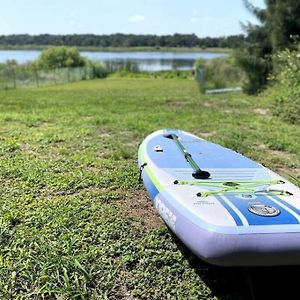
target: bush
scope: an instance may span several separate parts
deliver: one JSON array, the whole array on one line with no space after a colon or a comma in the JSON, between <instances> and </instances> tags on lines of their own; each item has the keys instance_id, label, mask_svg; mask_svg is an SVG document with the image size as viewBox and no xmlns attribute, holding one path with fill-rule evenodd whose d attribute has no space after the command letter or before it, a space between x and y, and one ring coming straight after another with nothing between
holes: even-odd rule
<instances>
[{"instance_id":1,"label":"bush","mask_svg":"<svg viewBox=\"0 0 300 300\"><path fill-rule=\"evenodd\" d=\"M87 62L86 64L89 70L90 68L91 72L91 79L96 78L104 78L108 76L111 72L108 67L104 66L102 63L94 61L87 60Z\"/></svg>"},{"instance_id":2,"label":"bush","mask_svg":"<svg viewBox=\"0 0 300 300\"><path fill-rule=\"evenodd\" d=\"M274 84L270 91L270 95L274 98L273 113L279 116L284 120L290 123L296 124L300 124L300 46L299 44L295 50L290 50L288 49L280 52L274 56L274 71L273 75L270 79Z\"/></svg>"},{"instance_id":3,"label":"bush","mask_svg":"<svg viewBox=\"0 0 300 300\"><path fill-rule=\"evenodd\" d=\"M229 57L216 58L211 60L207 60L201 59L197 60L196 67L199 71L200 69L204 71L204 84L206 89L218 89L230 87L236 87L241 86L242 82L244 78L244 74L240 68L236 66L235 61L233 57L229 56Z\"/></svg>"},{"instance_id":4,"label":"bush","mask_svg":"<svg viewBox=\"0 0 300 300\"><path fill-rule=\"evenodd\" d=\"M61 46L63 47L53 47L43 50L37 60L37 64L40 69L52 69L61 68L76 67L80 67L84 66L86 62L84 58L80 55L80 53L78 49L73 47L71 48Z\"/></svg>"}]
</instances>

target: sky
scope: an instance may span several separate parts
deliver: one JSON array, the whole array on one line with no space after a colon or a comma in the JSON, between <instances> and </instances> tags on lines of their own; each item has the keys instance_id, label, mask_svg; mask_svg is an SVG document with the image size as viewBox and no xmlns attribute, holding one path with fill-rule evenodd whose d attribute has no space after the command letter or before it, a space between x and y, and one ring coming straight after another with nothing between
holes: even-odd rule
<instances>
[{"instance_id":1,"label":"sky","mask_svg":"<svg viewBox=\"0 0 300 300\"><path fill-rule=\"evenodd\" d=\"M55 34L82 34L86 33L99 34L124 33L164 35L178 33L194 33L200 37L209 36L213 37L233 35L243 33L240 22L248 22L257 23L257 21L245 8L242 0L8 0L0 0L0 35L17 34L40 34L44 33ZM251 0L254 5L264 8L264 0Z\"/></svg>"}]
</instances>

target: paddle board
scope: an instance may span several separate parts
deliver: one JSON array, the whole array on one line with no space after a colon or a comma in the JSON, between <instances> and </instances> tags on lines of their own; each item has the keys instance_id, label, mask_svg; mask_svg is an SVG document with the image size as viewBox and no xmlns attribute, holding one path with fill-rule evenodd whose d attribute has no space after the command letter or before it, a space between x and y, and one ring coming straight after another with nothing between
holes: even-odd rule
<instances>
[{"instance_id":1,"label":"paddle board","mask_svg":"<svg viewBox=\"0 0 300 300\"><path fill-rule=\"evenodd\" d=\"M291 265L300 264L300 189L289 181L260 164L234 151L212 143L189 133L175 129L165 129L150 134L141 144L138 151L138 161L141 178L148 193L157 211L168 226L189 249L202 259L212 264L224 266L252 266Z\"/></svg>"}]
</instances>

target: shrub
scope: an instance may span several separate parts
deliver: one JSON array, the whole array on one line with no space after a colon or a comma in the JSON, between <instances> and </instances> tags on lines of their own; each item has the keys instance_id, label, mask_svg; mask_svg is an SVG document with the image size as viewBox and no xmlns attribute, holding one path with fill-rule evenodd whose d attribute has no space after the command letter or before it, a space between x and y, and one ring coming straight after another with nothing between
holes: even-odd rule
<instances>
[{"instance_id":1,"label":"shrub","mask_svg":"<svg viewBox=\"0 0 300 300\"><path fill-rule=\"evenodd\" d=\"M94 61L88 60L86 64L89 70L90 68L91 72L91 79L94 78L104 78L108 76L111 72L108 67L103 65L102 63Z\"/></svg>"},{"instance_id":2,"label":"shrub","mask_svg":"<svg viewBox=\"0 0 300 300\"><path fill-rule=\"evenodd\" d=\"M196 63L196 67L199 71L200 69L204 71L204 84L206 89L217 89L229 87L236 87L241 85L244 78L244 74L240 68L235 64L235 59L231 56L226 57L217 58L210 60L199 59Z\"/></svg>"},{"instance_id":3,"label":"shrub","mask_svg":"<svg viewBox=\"0 0 300 300\"><path fill-rule=\"evenodd\" d=\"M138 66L137 63L129 61L124 61L119 63L117 68L119 72L125 73L138 73L140 71Z\"/></svg>"},{"instance_id":4,"label":"shrub","mask_svg":"<svg viewBox=\"0 0 300 300\"><path fill-rule=\"evenodd\" d=\"M284 120L290 123L299 124L300 122L300 46L299 44L295 50L291 50L287 49L278 53L278 54L274 56L274 66L275 66L273 75L270 79L274 84L270 91L270 95L274 98L273 111L274 114L280 116Z\"/></svg>"},{"instance_id":5,"label":"shrub","mask_svg":"<svg viewBox=\"0 0 300 300\"><path fill-rule=\"evenodd\" d=\"M43 50L37 60L37 65L42 69L54 69L59 68L76 67L80 67L84 66L86 62L84 58L80 55L80 53L78 49L73 47L72 48L66 47L60 46L62 47L53 47Z\"/></svg>"}]
</instances>

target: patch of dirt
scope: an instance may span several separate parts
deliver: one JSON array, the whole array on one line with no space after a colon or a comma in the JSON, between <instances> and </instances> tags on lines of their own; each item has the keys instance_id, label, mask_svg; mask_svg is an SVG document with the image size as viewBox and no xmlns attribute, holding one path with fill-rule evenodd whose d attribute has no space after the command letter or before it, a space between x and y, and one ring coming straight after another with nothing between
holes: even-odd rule
<instances>
[{"instance_id":1,"label":"patch of dirt","mask_svg":"<svg viewBox=\"0 0 300 300\"><path fill-rule=\"evenodd\" d=\"M94 115L84 114L80 114L80 118L85 119L93 119L95 116Z\"/></svg>"},{"instance_id":2,"label":"patch of dirt","mask_svg":"<svg viewBox=\"0 0 300 300\"><path fill-rule=\"evenodd\" d=\"M87 165L81 167L81 169L83 169L88 172L97 172L101 170L101 169L96 166L92 165L88 165L86 166Z\"/></svg>"},{"instance_id":3,"label":"patch of dirt","mask_svg":"<svg viewBox=\"0 0 300 300\"><path fill-rule=\"evenodd\" d=\"M210 102L204 102L203 105L205 107L214 107L214 105Z\"/></svg>"},{"instance_id":4,"label":"patch of dirt","mask_svg":"<svg viewBox=\"0 0 300 300\"><path fill-rule=\"evenodd\" d=\"M291 159L292 155L292 154L282 151L267 149L267 151L270 155L283 158Z\"/></svg>"},{"instance_id":5,"label":"patch of dirt","mask_svg":"<svg viewBox=\"0 0 300 300\"><path fill-rule=\"evenodd\" d=\"M261 149L262 150L267 150L268 149L267 145L263 144L259 144L258 146L257 144L257 148Z\"/></svg>"},{"instance_id":6,"label":"patch of dirt","mask_svg":"<svg viewBox=\"0 0 300 300\"><path fill-rule=\"evenodd\" d=\"M272 156L288 159L293 159L294 155L290 153L283 151L269 149L267 145L263 144L259 144L257 147L259 149L263 150L268 154Z\"/></svg>"},{"instance_id":7,"label":"patch of dirt","mask_svg":"<svg viewBox=\"0 0 300 300\"><path fill-rule=\"evenodd\" d=\"M190 104L190 102L183 100L182 101L178 100L167 99L165 102L168 106L170 105L174 107L183 107Z\"/></svg>"},{"instance_id":8,"label":"patch of dirt","mask_svg":"<svg viewBox=\"0 0 300 300\"><path fill-rule=\"evenodd\" d=\"M230 109L226 109L224 110L220 110L223 112L228 114L237 113L238 110Z\"/></svg>"},{"instance_id":9,"label":"patch of dirt","mask_svg":"<svg viewBox=\"0 0 300 300\"><path fill-rule=\"evenodd\" d=\"M131 195L122 201L122 208L124 216L132 220L132 222L136 222L140 225L146 230L158 228L163 227L164 223L157 212L154 208L152 203L149 197L146 192L147 191L141 190L135 190L131 191Z\"/></svg>"},{"instance_id":10,"label":"patch of dirt","mask_svg":"<svg viewBox=\"0 0 300 300\"><path fill-rule=\"evenodd\" d=\"M275 150L269 149L267 145L263 144L261 144L257 146L257 148L265 151L268 156L276 157L291 161L292 161L295 167L290 167L286 166L276 168L275 171L277 172L288 179L289 175L295 176L295 177L299 176L300 172L300 168L297 166L300 166L300 162L297 158L295 154L290 153L282 151Z\"/></svg>"},{"instance_id":11,"label":"patch of dirt","mask_svg":"<svg viewBox=\"0 0 300 300\"><path fill-rule=\"evenodd\" d=\"M289 175L291 175L297 178L298 175L299 177L300 172L300 168L293 168L281 167L283 168L278 168L278 173L282 174L282 176L287 178L288 180Z\"/></svg>"},{"instance_id":12,"label":"patch of dirt","mask_svg":"<svg viewBox=\"0 0 300 300\"><path fill-rule=\"evenodd\" d=\"M128 300L137 300L137 298L136 298L130 294L130 293L127 288L125 283L120 286L119 287L120 291L116 296L119 298L117 299ZM125 273L121 275L123 275L126 279L129 275L130 277L130 274L123 272L121 273Z\"/></svg>"},{"instance_id":13,"label":"patch of dirt","mask_svg":"<svg viewBox=\"0 0 300 300\"><path fill-rule=\"evenodd\" d=\"M111 135L109 133L105 132L101 132L101 134L100 132L98 136L101 138L110 137Z\"/></svg>"},{"instance_id":14,"label":"patch of dirt","mask_svg":"<svg viewBox=\"0 0 300 300\"><path fill-rule=\"evenodd\" d=\"M20 147L21 151L24 153L37 157L42 157L42 155L36 151L32 149L32 146L28 143L23 143L25 144L21 144Z\"/></svg>"},{"instance_id":15,"label":"patch of dirt","mask_svg":"<svg viewBox=\"0 0 300 300\"><path fill-rule=\"evenodd\" d=\"M203 106L209 108L213 108L223 113L230 114L236 113L240 113L240 110L236 108L226 108L226 104L227 105L225 101L222 101L217 103L209 102L205 102L204 101Z\"/></svg>"},{"instance_id":16,"label":"patch of dirt","mask_svg":"<svg viewBox=\"0 0 300 300\"><path fill-rule=\"evenodd\" d=\"M259 108L255 109L252 111L258 114L263 115L263 116L268 115L269 111L269 109L266 109Z\"/></svg>"},{"instance_id":17,"label":"patch of dirt","mask_svg":"<svg viewBox=\"0 0 300 300\"><path fill-rule=\"evenodd\" d=\"M218 133L215 131L211 131L213 132L202 132L200 133L200 137L207 138L215 135Z\"/></svg>"},{"instance_id":18,"label":"patch of dirt","mask_svg":"<svg viewBox=\"0 0 300 300\"><path fill-rule=\"evenodd\" d=\"M126 146L135 148L136 150L138 148L140 141L137 141L133 140L133 141L126 143Z\"/></svg>"}]
</instances>

